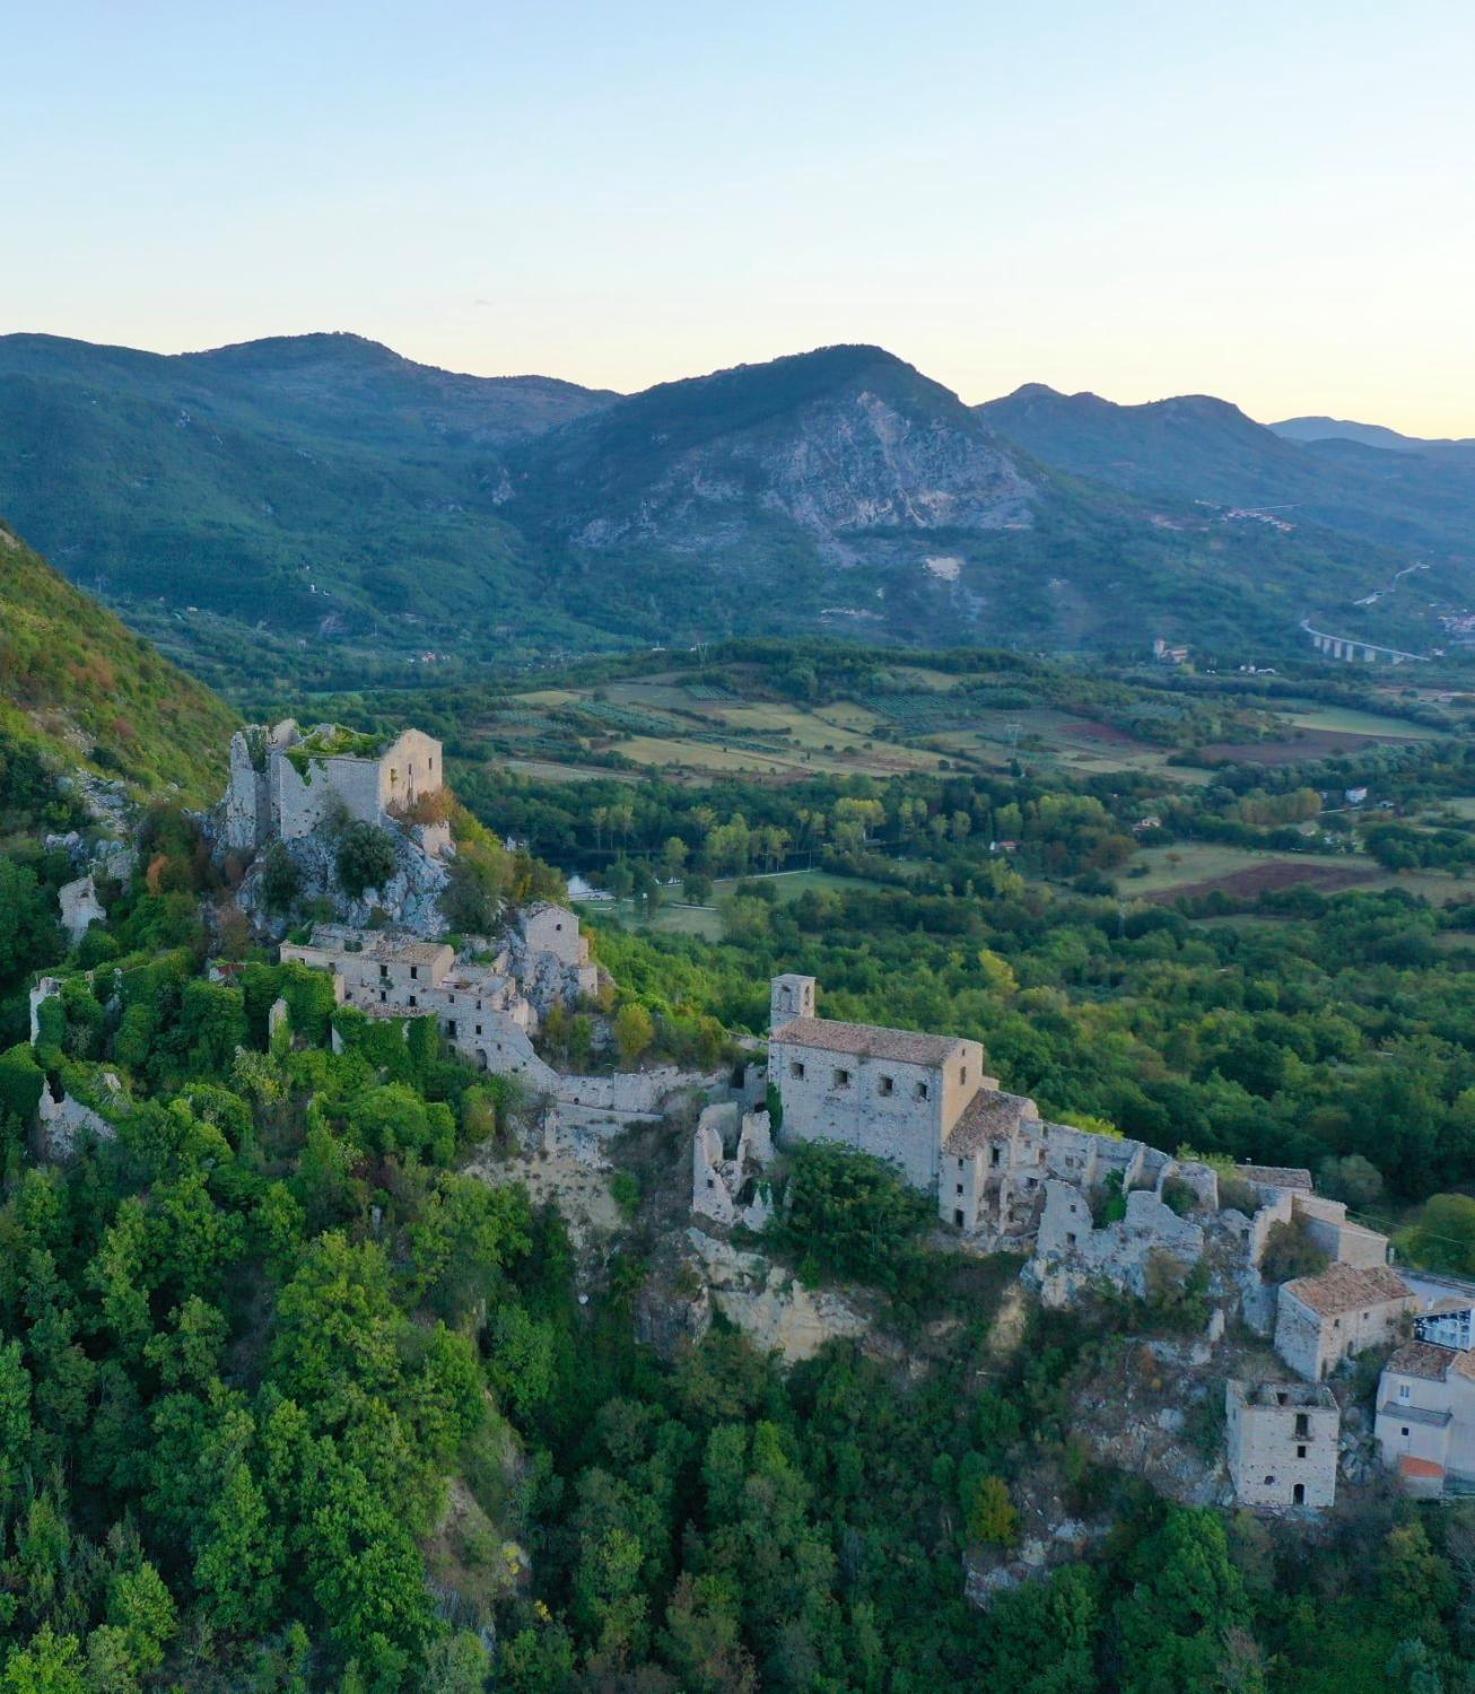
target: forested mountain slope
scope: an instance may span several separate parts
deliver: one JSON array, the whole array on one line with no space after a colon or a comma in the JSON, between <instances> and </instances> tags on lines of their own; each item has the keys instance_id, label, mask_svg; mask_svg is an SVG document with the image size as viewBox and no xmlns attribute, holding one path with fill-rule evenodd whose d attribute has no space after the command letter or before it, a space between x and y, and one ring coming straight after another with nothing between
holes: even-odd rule
<instances>
[{"instance_id":1,"label":"forested mountain slope","mask_svg":"<svg viewBox=\"0 0 1475 1694\"><path fill-rule=\"evenodd\" d=\"M124 781L143 794L170 788L197 802L215 799L221 785L225 748L235 724L234 714L215 694L174 666L56 572L0 521L0 754L8 747L13 765L17 748L40 753L55 767L89 769ZM4 787L5 758L0 756L0 788Z\"/></svg>"},{"instance_id":2,"label":"forested mountain slope","mask_svg":"<svg viewBox=\"0 0 1475 1694\"><path fill-rule=\"evenodd\" d=\"M1427 443L1349 425L1309 431L1293 423L1266 428L1226 401L1195 394L1134 406L1121 406L1090 393L1066 395L1036 383L976 408L986 422L1050 465L1149 497L1165 496L1242 507L1268 507L1296 525L1315 525L1364 541L1419 550L1468 567L1475 558L1475 454L1458 443Z\"/></svg>"}]
</instances>

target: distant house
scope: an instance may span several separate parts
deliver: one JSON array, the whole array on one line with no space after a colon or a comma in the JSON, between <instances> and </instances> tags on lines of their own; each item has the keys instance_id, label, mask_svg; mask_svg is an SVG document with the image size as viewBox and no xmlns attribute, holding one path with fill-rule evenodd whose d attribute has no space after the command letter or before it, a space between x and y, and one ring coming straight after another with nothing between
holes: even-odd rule
<instances>
[{"instance_id":1,"label":"distant house","mask_svg":"<svg viewBox=\"0 0 1475 1694\"><path fill-rule=\"evenodd\" d=\"M1189 654L1188 646L1177 646L1168 644L1164 638L1158 636L1153 643L1153 655L1161 664L1182 665L1187 661Z\"/></svg>"},{"instance_id":2,"label":"distant house","mask_svg":"<svg viewBox=\"0 0 1475 1694\"><path fill-rule=\"evenodd\" d=\"M1344 792L1345 802L1350 806L1360 806L1368 799L1368 789L1364 786L1346 788Z\"/></svg>"}]
</instances>

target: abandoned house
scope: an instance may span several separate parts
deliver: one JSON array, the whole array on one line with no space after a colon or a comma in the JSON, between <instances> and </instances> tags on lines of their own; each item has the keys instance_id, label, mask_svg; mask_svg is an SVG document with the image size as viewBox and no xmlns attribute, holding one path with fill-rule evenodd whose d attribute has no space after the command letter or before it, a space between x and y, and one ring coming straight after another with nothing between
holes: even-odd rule
<instances>
[{"instance_id":1,"label":"abandoned house","mask_svg":"<svg viewBox=\"0 0 1475 1694\"><path fill-rule=\"evenodd\" d=\"M1253 1384L1231 1379L1226 1385L1226 1454L1237 1503L1255 1508L1330 1507L1335 1499L1339 1451L1340 1411L1334 1395L1324 1384L1266 1382Z\"/></svg>"}]
</instances>

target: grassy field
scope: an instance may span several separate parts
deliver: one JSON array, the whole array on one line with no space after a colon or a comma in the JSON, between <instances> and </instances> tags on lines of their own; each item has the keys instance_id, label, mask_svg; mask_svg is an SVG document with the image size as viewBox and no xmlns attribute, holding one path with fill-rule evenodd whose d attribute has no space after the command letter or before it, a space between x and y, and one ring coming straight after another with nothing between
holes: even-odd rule
<instances>
[{"instance_id":1,"label":"grassy field","mask_svg":"<svg viewBox=\"0 0 1475 1694\"><path fill-rule=\"evenodd\" d=\"M1463 879L1435 871L1387 872L1362 855L1276 854L1211 843L1188 843L1141 852L1133 862L1133 869L1145 868L1145 875L1122 875L1117 882L1122 895L1129 898L1154 898L1186 890L1203 891L1204 884L1224 884L1228 893L1245 892L1247 883L1286 887L1298 882L1323 885L1330 893L1340 884L1371 892L1397 888L1440 905L1475 897L1475 878Z\"/></svg>"},{"instance_id":2,"label":"grassy field","mask_svg":"<svg viewBox=\"0 0 1475 1694\"><path fill-rule=\"evenodd\" d=\"M1277 713L1295 726L1344 734L1364 735L1403 741L1416 741L1434 739L1440 732L1405 719L1357 709L1303 702L1294 702L1276 706Z\"/></svg>"},{"instance_id":3,"label":"grassy field","mask_svg":"<svg viewBox=\"0 0 1475 1694\"><path fill-rule=\"evenodd\" d=\"M626 925L659 933L691 935L714 941L721 939L722 928L718 904L736 888L738 879L725 878L715 882L712 905L694 906L671 901L661 906L648 921L631 900L599 902L590 908L596 922L600 914L614 914ZM780 903L791 901L807 891L829 889L842 890L874 889L882 886L871 879L840 876L822 870L801 870L749 877L741 880L771 885Z\"/></svg>"}]
</instances>

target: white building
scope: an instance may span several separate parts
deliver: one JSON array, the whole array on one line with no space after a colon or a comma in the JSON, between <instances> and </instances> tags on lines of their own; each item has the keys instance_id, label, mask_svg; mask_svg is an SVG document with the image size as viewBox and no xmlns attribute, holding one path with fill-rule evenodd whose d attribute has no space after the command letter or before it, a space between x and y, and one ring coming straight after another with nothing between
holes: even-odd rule
<instances>
[{"instance_id":1,"label":"white building","mask_svg":"<svg viewBox=\"0 0 1475 1694\"><path fill-rule=\"evenodd\" d=\"M1418 1340L1405 1343L1389 1359L1379 1381L1375 1433L1385 1463L1397 1472L1406 1490L1419 1495L1439 1495L1449 1481L1475 1485L1475 1353Z\"/></svg>"}]
</instances>

